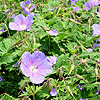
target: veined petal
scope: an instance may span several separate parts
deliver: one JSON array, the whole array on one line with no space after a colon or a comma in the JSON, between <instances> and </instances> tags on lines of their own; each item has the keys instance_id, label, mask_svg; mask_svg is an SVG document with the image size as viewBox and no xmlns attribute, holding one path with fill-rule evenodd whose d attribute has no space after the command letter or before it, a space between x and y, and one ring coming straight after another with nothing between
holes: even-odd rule
<instances>
[{"instance_id":1,"label":"veined petal","mask_svg":"<svg viewBox=\"0 0 100 100\"><path fill-rule=\"evenodd\" d=\"M26 19L24 18L26 17L21 14L20 14L14 17L15 24L16 23L19 25L23 24Z\"/></svg>"},{"instance_id":2,"label":"veined petal","mask_svg":"<svg viewBox=\"0 0 100 100\"><path fill-rule=\"evenodd\" d=\"M44 76L38 73L35 73L31 75L30 78L31 82L35 84L39 84L43 82L45 80Z\"/></svg>"},{"instance_id":3,"label":"veined petal","mask_svg":"<svg viewBox=\"0 0 100 100\"><path fill-rule=\"evenodd\" d=\"M33 16L31 15L27 15L26 20L25 19L24 24L28 27L30 27L32 25L33 21Z\"/></svg>"},{"instance_id":4,"label":"veined petal","mask_svg":"<svg viewBox=\"0 0 100 100\"><path fill-rule=\"evenodd\" d=\"M52 68L48 69L38 69L38 71L37 72L42 75L46 76L52 72Z\"/></svg>"},{"instance_id":5,"label":"veined petal","mask_svg":"<svg viewBox=\"0 0 100 100\"><path fill-rule=\"evenodd\" d=\"M41 63L38 67L39 70L44 69L51 69L53 64L46 59L46 60L43 61L43 63Z\"/></svg>"},{"instance_id":6,"label":"veined petal","mask_svg":"<svg viewBox=\"0 0 100 100\"><path fill-rule=\"evenodd\" d=\"M44 59L47 59L45 55L43 55L45 54L40 51L35 51L32 55L32 62L35 66L39 66L41 64L46 60Z\"/></svg>"},{"instance_id":7,"label":"veined petal","mask_svg":"<svg viewBox=\"0 0 100 100\"><path fill-rule=\"evenodd\" d=\"M23 74L27 77L30 77L31 76L31 72L29 67L25 65L24 64L23 62L20 66L21 69Z\"/></svg>"},{"instance_id":8,"label":"veined petal","mask_svg":"<svg viewBox=\"0 0 100 100\"><path fill-rule=\"evenodd\" d=\"M24 9L25 5L26 5L24 1L23 0L20 4L21 8Z\"/></svg>"},{"instance_id":9,"label":"veined petal","mask_svg":"<svg viewBox=\"0 0 100 100\"><path fill-rule=\"evenodd\" d=\"M30 52L25 52L22 56L22 61L26 66L30 67L32 65L32 61L31 54Z\"/></svg>"},{"instance_id":10,"label":"veined petal","mask_svg":"<svg viewBox=\"0 0 100 100\"><path fill-rule=\"evenodd\" d=\"M20 29L19 25L14 22L10 22L9 24L9 28L12 30L16 30L20 31Z\"/></svg>"}]
</instances>

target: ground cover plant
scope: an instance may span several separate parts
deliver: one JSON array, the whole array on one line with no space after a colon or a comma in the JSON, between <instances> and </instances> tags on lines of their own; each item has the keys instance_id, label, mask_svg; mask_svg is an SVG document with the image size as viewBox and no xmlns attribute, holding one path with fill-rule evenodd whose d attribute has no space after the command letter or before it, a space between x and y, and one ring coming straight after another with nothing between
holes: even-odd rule
<instances>
[{"instance_id":1,"label":"ground cover plant","mask_svg":"<svg viewBox=\"0 0 100 100\"><path fill-rule=\"evenodd\" d=\"M23 0L25 1L19 0L2 0L0 3L0 100L100 100L100 0Z\"/></svg>"}]
</instances>

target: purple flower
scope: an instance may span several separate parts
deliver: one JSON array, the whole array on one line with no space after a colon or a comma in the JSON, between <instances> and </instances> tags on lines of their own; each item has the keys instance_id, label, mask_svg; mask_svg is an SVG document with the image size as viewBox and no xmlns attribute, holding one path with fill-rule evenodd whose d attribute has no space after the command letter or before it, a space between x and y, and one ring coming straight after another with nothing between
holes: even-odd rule
<instances>
[{"instance_id":1,"label":"purple flower","mask_svg":"<svg viewBox=\"0 0 100 100\"><path fill-rule=\"evenodd\" d=\"M0 81L1 83L2 79L0 76Z\"/></svg>"},{"instance_id":2,"label":"purple flower","mask_svg":"<svg viewBox=\"0 0 100 100\"><path fill-rule=\"evenodd\" d=\"M92 6L93 7L97 5L100 4L100 0L92 0L88 1L85 5L85 9L90 10Z\"/></svg>"},{"instance_id":3,"label":"purple flower","mask_svg":"<svg viewBox=\"0 0 100 100\"><path fill-rule=\"evenodd\" d=\"M79 99L82 100L89 100L87 99Z\"/></svg>"},{"instance_id":4,"label":"purple flower","mask_svg":"<svg viewBox=\"0 0 100 100\"><path fill-rule=\"evenodd\" d=\"M59 93L56 92L56 88L53 88L50 93L51 96L55 96Z\"/></svg>"},{"instance_id":5,"label":"purple flower","mask_svg":"<svg viewBox=\"0 0 100 100\"><path fill-rule=\"evenodd\" d=\"M20 60L19 62L14 64L12 67L18 67L18 66L21 62Z\"/></svg>"},{"instance_id":6,"label":"purple flower","mask_svg":"<svg viewBox=\"0 0 100 100\"><path fill-rule=\"evenodd\" d=\"M100 44L93 44L93 48L96 49L99 45L100 47Z\"/></svg>"},{"instance_id":7,"label":"purple flower","mask_svg":"<svg viewBox=\"0 0 100 100\"><path fill-rule=\"evenodd\" d=\"M53 56L48 57L50 58L46 58L50 61L49 62L53 64L53 65L56 64L57 60L57 57Z\"/></svg>"},{"instance_id":8,"label":"purple flower","mask_svg":"<svg viewBox=\"0 0 100 100\"><path fill-rule=\"evenodd\" d=\"M80 11L78 10L82 8L77 7L73 7L72 5L73 10L76 12Z\"/></svg>"},{"instance_id":9,"label":"purple flower","mask_svg":"<svg viewBox=\"0 0 100 100\"><path fill-rule=\"evenodd\" d=\"M93 31L93 35L91 36L96 36L100 35L100 21L99 24L94 24L92 25Z\"/></svg>"},{"instance_id":10,"label":"purple flower","mask_svg":"<svg viewBox=\"0 0 100 100\"><path fill-rule=\"evenodd\" d=\"M0 30L0 32L4 32L4 27L1 27Z\"/></svg>"},{"instance_id":11,"label":"purple flower","mask_svg":"<svg viewBox=\"0 0 100 100\"><path fill-rule=\"evenodd\" d=\"M14 17L14 22L10 22L9 24L9 28L12 30L22 31L27 29L31 26L33 22L33 18L32 15L27 15L27 17L26 17L21 14L18 15Z\"/></svg>"},{"instance_id":12,"label":"purple flower","mask_svg":"<svg viewBox=\"0 0 100 100\"><path fill-rule=\"evenodd\" d=\"M79 88L81 92L81 90L84 89L80 86L84 86L80 84L75 88Z\"/></svg>"},{"instance_id":13,"label":"purple flower","mask_svg":"<svg viewBox=\"0 0 100 100\"><path fill-rule=\"evenodd\" d=\"M48 31L47 32L52 36L57 36L58 33L56 29Z\"/></svg>"},{"instance_id":14,"label":"purple flower","mask_svg":"<svg viewBox=\"0 0 100 100\"><path fill-rule=\"evenodd\" d=\"M39 84L43 82L45 80L44 76L46 76L50 73L52 72L52 65L48 60L46 56L40 51L36 51L32 54L32 56L30 52L25 52L22 56L22 62L20 66L21 69L23 73L26 77L30 77L31 82L35 84Z\"/></svg>"},{"instance_id":15,"label":"purple flower","mask_svg":"<svg viewBox=\"0 0 100 100\"><path fill-rule=\"evenodd\" d=\"M8 9L3 13L6 13L10 11L10 9Z\"/></svg>"},{"instance_id":16,"label":"purple flower","mask_svg":"<svg viewBox=\"0 0 100 100\"><path fill-rule=\"evenodd\" d=\"M99 91L97 87L96 94L99 94Z\"/></svg>"},{"instance_id":17,"label":"purple flower","mask_svg":"<svg viewBox=\"0 0 100 100\"><path fill-rule=\"evenodd\" d=\"M37 16L33 13L34 12L30 13L30 15L35 16Z\"/></svg>"},{"instance_id":18,"label":"purple flower","mask_svg":"<svg viewBox=\"0 0 100 100\"><path fill-rule=\"evenodd\" d=\"M90 48L86 49L90 52L93 52L93 49Z\"/></svg>"},{"instance_id":19,"label":"purple flower","mask_svg":"<svg viewBox=\"0 0 100 100\"><path fill-rule=\"evenodd\" d=\"M72 0L71 3L71 4L75 5L75 2L79 1L77 0Z\"/></svg>"},{"instance_id":20,"label":"purple flower","mask_svg":"<svg viewBox=\"0 0 100 100\"><path fill-rule=\"evenodd\" d=\"M36 6L30 3L32 2L29 0L25 1L26 2L22 1L20 4L21 7L24 11L25 15L29 14L35 7L36 9Z\"/></svg>"},{"instance_id":21,"label":"purple flower","mask_svg":"<svg viewBox=\"0 0 100 100\"><path fill-rule=\"evenodd\" d=\"M100 60L98 60L98 63L100 63Z\"/></svg>"},{"instance_id":22,"label":"purple flower","mask_svg":"<svg viewBox=\"0 0 100 100\"><path fill-rule=\"evenodd\" d=\"M95 5L95 3L91 0L89 1L85 4L85 9L90 10L92 6L93 8Z\"/></svg>"}]
</instances>

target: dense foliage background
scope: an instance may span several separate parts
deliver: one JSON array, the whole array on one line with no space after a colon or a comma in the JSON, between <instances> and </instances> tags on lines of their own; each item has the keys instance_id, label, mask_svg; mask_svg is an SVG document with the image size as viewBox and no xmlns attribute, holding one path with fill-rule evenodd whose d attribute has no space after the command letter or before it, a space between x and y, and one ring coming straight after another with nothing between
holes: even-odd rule
<instances>
[{"instance_id":1,"label":"dense foliage background","mask_svg":"<svg viewBox=\"0 0 100 100\"><path fill-rule=\"evenodd\" d=\"M4 31L0 31L0 76L2 79L0 82L0 99L5 100L21 100L19 99L26 100L79 100L83 99L88 100L100 100L99 89L100 91L100 62L99 64L100 56L100 47L93 48L93 44L99 44L99 41L95 41L98 39L100 34L96 36L92 36L93 32L92 24L98 24L100 20L96 12L100 8L99 4L89 10L85 9L85 3L90 0L79 0L74 4L70 4L71 0L33 0L32 3L37 7L31 11L34 12L35 16L33 16L33 23L30 31L24 30L26 31L21 31L11 30L9 27L9 23L15 21L13 16L17 16L18 14L22 14L25 16L24 12L20 5L23 0L2 0L0 3L0 30L4 27ZM26 50L32 53L37 50L42 51L47 57L51 56L55 56L58 58L56 63L53 67L53 71L49 75L45 77L45 81L40 84L33 84L29 78L25 77L20 68L20 63L18 63L21 59L22 55ZM56 29L58 33L57 36L51 36L47 31L51 30ZM56 88L57 95L51 97L50 92L52 88ZM73 10L72 6L82 8L77 11ZM88 51L92 48L92 52ZM7 9L11 9L8 12Z\"/></svg>"}]
</instances>

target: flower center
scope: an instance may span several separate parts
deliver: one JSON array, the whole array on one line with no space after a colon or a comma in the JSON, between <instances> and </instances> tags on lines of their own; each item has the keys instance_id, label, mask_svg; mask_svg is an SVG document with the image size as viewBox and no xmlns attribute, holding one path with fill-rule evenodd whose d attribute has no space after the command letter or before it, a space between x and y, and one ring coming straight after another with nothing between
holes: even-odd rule
<instances>
[{"instance_id":1,"label":"flower center","mask_svg":"<svg viewBox=\"0 0 100 100\"><path fill-rule=\"evenodd\" d=\"M25 11L29 12L29 7L28 9L26 6Z\"/></svg>"},{"instance_id":2,"label":"flower center","mask_svg":"<svg viewBox=\"0 0 100 100\"><path fill-rule=\"evenodd\" d=\"M20 25L20 27L23 31L26 27L25 25Z\"/></svg>"},{"instance_id":3,"label":"flower center","mask_svg":"<svg viewBox=\"0 0 100 100\"><path fill-rule=\"evenodd\" d=\"M37 66L31 65L30 69L32 72L36 72L37 70Z\"/></svg>"}]
</instances>

